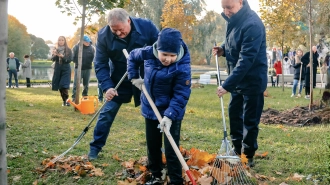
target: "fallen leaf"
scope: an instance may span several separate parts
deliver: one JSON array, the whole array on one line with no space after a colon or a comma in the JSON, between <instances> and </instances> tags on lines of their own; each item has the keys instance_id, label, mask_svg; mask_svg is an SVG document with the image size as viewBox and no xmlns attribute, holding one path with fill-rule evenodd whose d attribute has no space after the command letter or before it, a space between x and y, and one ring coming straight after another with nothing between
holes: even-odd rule
<instances>
[{"instance_id":1,"label":"fallen leaf","mask_svg":"<svg viewBox=\"0 0 330 185\"><path fill-rule=\"evenodd\" d=\"M210 185L212 183L213 179L211 176L209 177L206 175L204 175L200 178L199 178L197 182L201 184L199 185Z\"/></svg>"},{"instance_id":2,"label":"fallen leaf","mask_svg":"<svg viewBox=\"0 0 330 185\"><path fill-rule=\"evenodd\" d=\"M145 172L147 169L145 166L139 166L140 171Z\"/></svg>"},{"instance_id":3,"label":"fallen leaf","mask_svg":"<svg viewBox=\"0 0 330 185\"><path fill-rule=\"evenodd\" d=\"M130 182L127 180L123 181L118 181L117 185L137 185L137 182L135 181Z\"/></svg>"},{"instance_id":4,"label":"fallen leaf","mask_svg":"<svg viewBox=\"0 0 330 185\"><path fill-rule=\"evenodd\" d=\"M255 174L255 176L258 180L262 181L266 181L271 179L270 178L264 175L259 174Z\"/></svg>"},{"instance_id":5,"label":"fallen leaf","mask_svg":"<svg viewBox=\"0 0 330 185\"><path fill-rule=\"evenodd\" d=\"M100 166L105 167L109 166L109 164L105 163L104 163Z\"/></svg>"},{"instance_id":6,"label":"fallen leaf","mask_svg":"<svg viewBox=\"0 0 330 185\"><path fill-rule=\"evenodd\" d=\"M298 173L294 173L294 174L291 178L291 179L296 181L300 181L306 176L300 175Z\"/></svg>"},{"instance_id":7,"label":"fallen leaf","mask_svg":"<svg viewBox=\"0 0 330 185\"><path fill-rule=\"evenodd\" d=\"M265 152L261 154L260 153L256 153L255 156L255 157L264 158L268 156L268 152Z\"/></svg>"},{"instance_id":8,"label":"fallen leaf","mask_svg":"<svg viewBox=\"0 0 330 185\"><path fill-rule=\"evenodd\" d=\"M278 185L290 185L288 184L284 182L283 182L280 184Z\"/></svg>"},{"instance_id":9,"label":"fallen leaf","mask_svg":"<svg viewBox=\"0 0 330 185\"><path fill-rule=\"evenodd\" d=\"M38 184L38 180L35 180L32 185L37 185Z\"/></svg>"},{"instance_id":10,"label":"fallen leaf","mask_svg":"<svg viewBox=\"0 0 330 185\"><path fill-rule=\"evenodd\" d=\"M115 154L115 156L114 154L112 158L118 161L122 161L121 160L118 156L118 154Z\"/></svg>"},{"instance_id":11,"label":"fallen leaf","mask_svg":"<svg viewBox=\"0 0 330 185\"><path fill-rule=\"evenodd\" d=\"M20 181L21 177L22 176L14 176L13 179L14 182L16 182Z\"/></svg>"},{"instance_id":12,"label":"fallen leaf","mask_svg":"<svg viewBox=\"0 0 330 185\"><path fill-rule=\"evenodd\" d=\"M103 170L99 168L96 168L91 171L95 173L93 174L96 176L102 176L105 174L101 171Z\"/></svg>"}]
</instances>

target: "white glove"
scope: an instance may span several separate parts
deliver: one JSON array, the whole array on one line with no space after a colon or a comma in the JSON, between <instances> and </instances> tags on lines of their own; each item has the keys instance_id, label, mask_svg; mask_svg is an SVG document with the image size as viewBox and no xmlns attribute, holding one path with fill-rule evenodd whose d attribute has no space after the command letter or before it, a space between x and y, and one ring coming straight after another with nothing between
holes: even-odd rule
<instances>
[{"instance_id":1,"label":"white glove","mask_svg":"<svg viewBox=\"0 0 330 185\"><path fill-rule=\"evenodd\" d=\"M142 90L142 85L144 82L144 80L140 78L138 79L133 79L131 80L132 84L136 86L138 89Z\"/></svg>"},{"instance_id":2,"label":"white glove","mask_svg":"<svg viewBox=\"0 0 330 185\"><path fill-rule=\"evenodd\" d=\"M167 129L168 133L170 130L170 128L172 124L172 120L165 116L164 116L160 123L160 129L161 131L159 132L164 132L164 129Z\"/></svg>"}]
</instances>

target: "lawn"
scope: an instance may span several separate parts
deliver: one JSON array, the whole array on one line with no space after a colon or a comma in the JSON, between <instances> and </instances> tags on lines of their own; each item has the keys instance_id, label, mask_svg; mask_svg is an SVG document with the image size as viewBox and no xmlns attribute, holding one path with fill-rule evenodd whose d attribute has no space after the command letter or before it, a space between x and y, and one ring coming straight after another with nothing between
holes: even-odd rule
<instances>
[{"instance_id":1,"label":"lawn","mask_svg":"<svg viewBox=\"0 0 330 185\"><path fill-rule=\"evenodd\" d=\"M98 160L92 162L94 166L101 168L105 174L101 177L84 177L78 180L73 179L73 174L51 171L42 176L36 172L36 168L42 167L41 162L45 159L62 153L70 147L92 118L92 115L84 115L74 111L72 107L63 107L59 92L52 91L48 88L21 88L19 89L6 89L7 136L8 184L30 185L38 179L38 184L100 184L113 185L117 184L115 173L122 171L121 163L112 158L116 155L125 162L131 159L138 160L141 156L146 156L146 149L144 120L140 114L139 107L135 108L133 103L123 105L115 120L106 145L103 149ZM256 159L256 165L250 173L263 175L273 180L265 180L264 184L279 184L283 182L290 184L315 184L305 178L299 182L292 177L295 173L306 176L311 174L313 179L319 178L318 184L330 184L329 180L330 166L330 128L329 124L305 127L294 127L283 125L267 125L260 123L259 148L258 153L268 152L267 158ZM181 146L187 149L194 147L212 153L217 153L223 136L220 103L215 93L216 85L207 85L203 88L193 88L182 127L182 133ZM280 110L290 109L296 106L307 106L309 101L302 98L290 98L291 89L286 87L284 93L281 88L268 88L270 97L265 98L265 104L264 109L269 108ZM82 156L88 153L93 133L93 127L90 130L76 147L66 155ZM90 87L90 95L97 95L96 87ZM230 97L227 93L224 97L226 109ZM316 99L320 98L319 89L315 89L314 94ZM226 110L225 115L228 116L227 108Z\"/></svg>"}]
</instances>

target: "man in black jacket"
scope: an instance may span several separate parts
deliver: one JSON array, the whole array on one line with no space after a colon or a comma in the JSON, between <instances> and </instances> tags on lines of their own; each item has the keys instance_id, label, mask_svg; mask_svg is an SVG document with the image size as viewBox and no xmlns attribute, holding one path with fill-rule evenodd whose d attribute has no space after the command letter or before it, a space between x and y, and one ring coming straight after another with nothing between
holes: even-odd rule
<instances>
[{"instance_id":1,"label":"man in black jacket","mask_svg":"<svg viewBox=\"0 0 330 185\"><path fill-rule=\"evenodd\" d=\"M227 22L226 41L219 47L214 47L213 52L214 55L226 57L229 76L222 85L218 88L217 93L219 97L223 96L227 92L231 92L231 99L229 105L230 134L236 153L240 154L243 153L248 157L248 166L254 166L253 157L258 147L257 140L259 129L258 127L264 104L264 98L263 93L267 86L267 67L266 44L266 34L264 25L256 13L250 9L247 0L221 0L223 11L222 15Z\"/></svg>"},{"instance_id":2,"label":"man in black jacket","mask_svg":"<svg viewBox=\"0 0 330 185\"><path fill-rule=\"evenodd\" d=\"M83 38L82 64L81 71L81 77L83 80L83 87L82 96L88 96L88 88L90 79L90 75L92 67L92 63L94 58L95 50L90 39L86 34ZM72 99L73 103L75 101L76 91L77 70L78 64L78 63L79 43L74 46L73 51L73 60L75 64L73 90L72 95Z\"/></svg>"}]
</instances>

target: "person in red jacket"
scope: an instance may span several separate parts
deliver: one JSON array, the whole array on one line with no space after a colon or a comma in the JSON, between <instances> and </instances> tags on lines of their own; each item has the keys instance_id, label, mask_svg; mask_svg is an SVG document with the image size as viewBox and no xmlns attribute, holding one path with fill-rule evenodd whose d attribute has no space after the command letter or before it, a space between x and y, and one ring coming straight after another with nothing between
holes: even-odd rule
<instances>
[{"instance_id":1,"label":"person in red jacket","mask_svg":"<svg viewBox=\"0 0 330 185\"><path fill-rule=\"evenodd\" d=\"M279 59L275 62L274 66L276 74L276 83L278 87L279 78L279 74L282 74L282 64L280 60Z\"/></svg>"}]
</instances>

